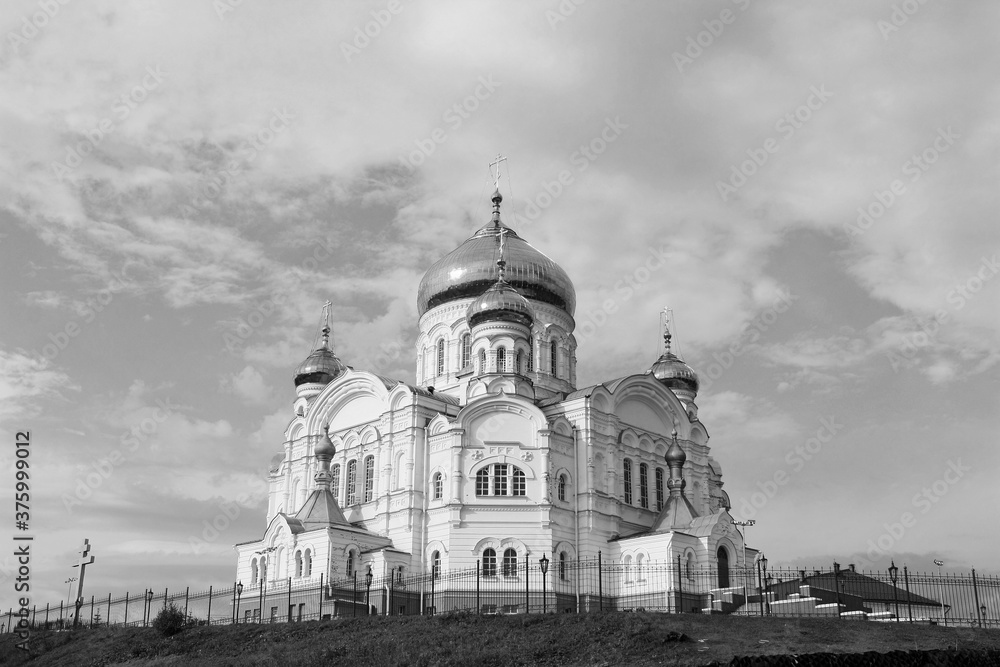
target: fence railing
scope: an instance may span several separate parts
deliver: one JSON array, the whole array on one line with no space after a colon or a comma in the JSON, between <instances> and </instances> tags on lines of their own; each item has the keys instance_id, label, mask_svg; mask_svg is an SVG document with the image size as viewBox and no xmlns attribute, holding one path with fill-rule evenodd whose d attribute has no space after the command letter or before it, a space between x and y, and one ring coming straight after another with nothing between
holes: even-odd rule
<instances>
[{"instance_id":1,"label":"fence railing","mask_svg":"<svg viewBox=\"0 0 1000 667\"><path fill-rule=\"evenodd\" d=\"M941 575L910 572L906 567L894 572L744 568L690 568L677 561L610 563L600 558L549 563L547 568L529 560L479 563L476 568L405 575L397 571L390 576L369 576L364 570L347 577L325 580L322 576L212 587L205 590L151 590L119 596L94 596L71 605L61 602L18 612L12 609L0 617L0 632L14 632L16 626L38 628L115 625L146 626L169 604L178 607L192 624L275 623L364 615L472 614L583 613L602 611L645 611L669 613L717 613L760 616L835 616L851 619L1000 628L1000 577L971 573Z\"/></svg>"}]
</instances>

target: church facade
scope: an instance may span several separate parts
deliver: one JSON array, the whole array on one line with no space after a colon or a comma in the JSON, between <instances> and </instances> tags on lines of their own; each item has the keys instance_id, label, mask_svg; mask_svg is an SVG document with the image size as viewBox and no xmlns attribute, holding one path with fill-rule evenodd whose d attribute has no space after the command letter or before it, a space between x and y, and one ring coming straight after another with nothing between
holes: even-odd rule
<instances>
[{"instance_id":1,"label":"church facade","mask_svg":"<svg viewBox=\"0 0 1000 667\"><path fill-rule=\"evenodd\" d=\"M295 372L296 397L283 443L271 462L266 530L260 540L237 545L237 580L251 587L273 582L344 579L369 571L386 576L478 568L483 578L510 574L509 564L547 557L558 565L596 557L628 567L663 562L718 568L720 588L728 585L728 571L753 558L731 518L720 465L713 459L697 405L698 375L670 350L670 331L664 326L664 353L648 367L590 387L576 387L575 290L566 272L500 220L501 194L494 191L492 219L428 270L419 285L415 383L411 384L346 365L330 348L328 322L320 344ZM572 580L555 583L571 592Z\"/></svg>"}]
</instances>

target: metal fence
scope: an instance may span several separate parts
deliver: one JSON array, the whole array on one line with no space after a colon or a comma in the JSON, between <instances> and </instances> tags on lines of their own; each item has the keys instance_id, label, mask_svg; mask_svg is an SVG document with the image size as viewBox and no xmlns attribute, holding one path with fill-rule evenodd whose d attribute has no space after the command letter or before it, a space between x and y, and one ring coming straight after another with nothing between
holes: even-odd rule
<instances>
[{"instance_id":1,"label":"metal fence","mask_svg":"<svg viewBox=\"0 0 1000 667\"><path fill-rule=\"evenodd\" d=\"M754 568L690 568L677 561L609 563L599 555L595 559L546 563L525 560L480 564L475 568L405 576L397 571L390 576L375 576L361 570L350 577L324 581L323 577L261 582L250 587L239 583L206 590L150 590L118 596L94 596L75 605L53 604L16 612L13 608L0 617L1 632L13 632L18 622L31 628L112 625L147 626L166 606L175 605L192 624L266 623L293 622L349 616L460 613L492 615L539 613L585 613L601 611L644 611L668 613L717 613L756 616L836 616L846 619L1000 628L1000 578L969 573L940 575L910 572L907 568L883 572L855 572L853 568L817 570L767 569L759 563Z\"/></svg>"}]
</instances>

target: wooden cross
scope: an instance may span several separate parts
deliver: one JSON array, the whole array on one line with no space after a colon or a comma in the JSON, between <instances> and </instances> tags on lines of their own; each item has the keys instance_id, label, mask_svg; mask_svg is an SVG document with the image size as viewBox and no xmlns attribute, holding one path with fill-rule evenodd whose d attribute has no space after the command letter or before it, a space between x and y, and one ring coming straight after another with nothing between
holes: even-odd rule
<instances>
[{"instance_id":1,"label":"wooden cross","mask_svg":"<svg viewBox=\"0 0 1000 667\"><path fill-rule=\"evenodd\" d=\"M89 543L89 539L85 539L78 552L80 557L73 567L79 567L80 571L77 583L77 591L76 600L79 601L83 599L83 589L86 566L95 562L95 558L92 554L88 557L91 547Z\"/></svg>"}]
</instances>

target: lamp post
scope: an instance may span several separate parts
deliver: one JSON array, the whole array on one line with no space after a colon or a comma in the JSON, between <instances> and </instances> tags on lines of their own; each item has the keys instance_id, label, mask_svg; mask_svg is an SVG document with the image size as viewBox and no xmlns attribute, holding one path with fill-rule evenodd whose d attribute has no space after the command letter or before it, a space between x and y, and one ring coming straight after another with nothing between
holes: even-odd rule
<instances>
[{"instance_id":1,"label":"lamp post","mask_svg":"<svg viewBox=\"0 0 1000 667\"><path fill-rule=\"evenodd\" d=\"M944 561L939 559L934 559L933 561L936 566L938 566L939 572L939 588L941 599L941 605L942 621L946 627L946 621L944 605L944 600L943 602L944 594L942 568L944 564Z\"/></svg>"},{"instance_id":2,"label":"lamp post","mask_svg":"<svg viewBox=\"0 0 1000 667\"><path fill-rule=\"evenodd\" d=\"M757 580L757 587L759 595L760 605L760 616L764 617L764 609L763 588L761 570L761 561L766 559L762 552L761 552L755 561Z\"/></svg>"},{"instance_id":3,"label":"lamp post","mask_svg":"<svg viewBox=\"0 0 1000 667\"><path fill-rule=\"evenodd\" d=\"M543 552L543 555L539 562L543 580L543 614L546 614L546 605L547 601L546 588L546 577L549 565L549 561Z\"/></svg>"},{"instance_id":4,"label":"lamp post","mask_svg":"<svg viewBox=\"0 0 1000 667\"><path fill-rule=\"evenodd\" d=\"M253 553L256 555L261 555L261 579L262 581L259 596L259 615L258 622L263 624L263 605L266 599L267 573L267 565L268 561L267 554L276 551L277 547L271 546Z\"/></svg>"},{"instance_id":5,"label":"lamp post","mask_svg":"<svg viewBox=\"0 0 1000 667\"><path fill-rule=\"evenodd\" d=\"M153 590L149 589L146 594L146 612L145 625L148 625L149 619L151 615L151 608L152 600L154 595Z\"/></svg>"},{"instance_id":6,"label":"lamp post","mask_svg":"<svg viewBox=\"0 0 1000 667\"><path fill-rule=\"evenodd\" d=\"M897 624L899 620L898 595L898 588L896 587L898 575L898 567L894 566L894 559L888 569L888 571L893 588L895 613L896 620Z\"/></svg>"},{"instance_id":7,"label":"lamp post","mask_svg":"<svg viewBox=\"0 0 1000 667\"><path fill-rule=\"evenodd\" d=\"M980 607L981 618L983 622L984 626L988 627L987 616L987 608L985 604L982 604Z\"/></svg>"},{"instance_id":8,"label":"lamp post","mask_svg":"<svg viewBox=\"0 0 1000 667\"><path fill-rule=\"evenodd\" d=\"M67 599L67 607L70 603L70 598L72 590L72 582L78 581L76 577L72 577L63 582L69 584L68 588Z\"/></svg>"},{"instance_id":9,"label":"lamp post","mask_svg":"<svg viewBox=\"0 0 1000 667\"><path fill-rule=\"evenodd\" d=\"M234 622L237 622L239 619L239 615L241 596L243 588L242 581L238 582L236 589L237 591L237 604L234 610Z\"/></svg>"},{"instance_id":10,"label":"lamp post","mask_svg":"<svg viewBox=\"0 0 1000 667\"><path fill-rule=\"evenodd\" d=\"M840 584L839 580L840 574L840 564L835 561L833 564L835 580L835 584L837 607L837 614L839 618L841 615L841 605Z\"/></svg>"},{"instance_id":11,"label":"lamp post","mask_svg":"<svg viewBox=\"0 0 1000 667\"><path fill-rule=\"evenodd\" d=\"M769 584L768 580L769 576L767 572L767 565L768 561L766 557L762 555L761 560L762 574L762 578L764 585L764 595L762 599L762 615L763 613L764 605L766 604L768 616L770 611L769 604L769 600L767 600L767 596Z\"/></svg>"},{"instance_id":12,"label":"lamp post","mask_svg":"<svg viewBox=\"0 0 1000 667\"><path fill-rule=\"evenodd\" d=\"M370 615L370 590L373 579L373 574L371 564L369 563L366 574L366 615Z\"/></svg>"}]
</instances>

